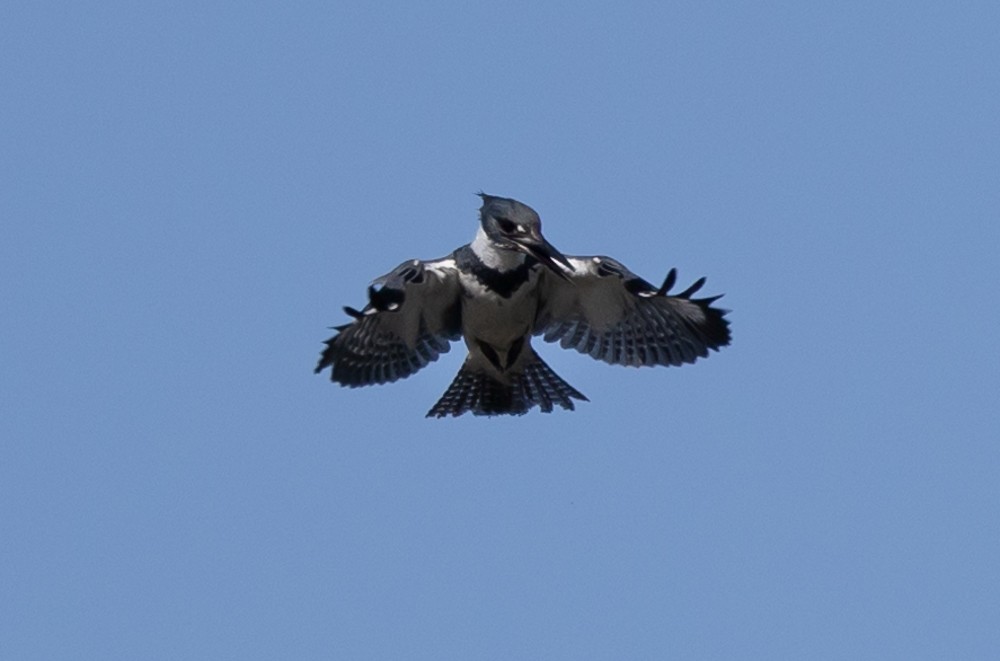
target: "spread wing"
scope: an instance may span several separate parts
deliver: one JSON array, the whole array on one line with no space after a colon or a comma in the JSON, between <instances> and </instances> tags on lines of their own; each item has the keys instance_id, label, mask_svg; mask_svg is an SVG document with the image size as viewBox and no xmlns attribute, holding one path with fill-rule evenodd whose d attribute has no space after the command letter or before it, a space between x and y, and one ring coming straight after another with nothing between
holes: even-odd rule
<instances>
[{"instance_id":1,"label":"spread wing","mask_svg":"<svg viewBox=\"0 0 1000 661\"><path fill-rule=\"evenodd\" d=\"M706 278L701 278L685 291L672 295L668 294L676 279L676 270L672 268L661 287L657 288L633 273L613 258L599 257L568 257L575 270L562 279L543 270L542 296L534 332L550 342L559 341L562 347L574 349L611 364L640 366L689 364L730 342L729 322L723 318L727 311L711 306L720 296L696 299L691 296L703 286Z\"/></svg>"},{"instance_id":2,"label":"spread wing","mask_svg":"<svg viewBox=\"0 0 1000 661\"><path fill-rule=\"evenodd\" d=\"M339 332L328 340L315 369L316 374L330 366L332 381L353 387L391 382L411 375L450 349L450 341L460 338L460 287L458 273L452 258L426 262L411 259L377 280L368 289L369 303L360 311L347 307L343 309L355 319L350 323L334 328Z\"/></svg>"}]
</instances>

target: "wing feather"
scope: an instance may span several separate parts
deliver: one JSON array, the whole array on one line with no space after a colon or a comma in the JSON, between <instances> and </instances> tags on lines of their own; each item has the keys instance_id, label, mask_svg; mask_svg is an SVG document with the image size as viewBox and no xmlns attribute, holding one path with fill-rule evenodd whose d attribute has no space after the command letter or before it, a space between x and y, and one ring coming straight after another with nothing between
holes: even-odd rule
<instances>
[{"instance_id":1,"label":"wing feather","mask_svg":"<svg viewBox=\"0 0 1000 661\"><path fill-rule=\"evenodd\" d=\"M414 260L405 262L389 273L377 279L368 290L369 302L361 311L345 308L352 321L335 329L339 332L325 342L326 346L315 369L316 374L329 367L332 381L352 387L392 382L409 376L450 350L450 342L460 337L460 287L458 273L453 258L425 262Z\"/></svg>"},{"instance_id":2,"label":"wing feather","mask_svg":"<svg viewBox=\"0 0 1000 661\"><path fill-rule=\"evenodd\" d=\"M661 287L657 288L633 273L616 260L602 256L568 258L574 268L568 279L553 277L543 271L541 302L533 332L549 342L559 342L562 347L570 348L612 364L643 366L691 363L730 343L729 323L724 317L727 311L711 306L720 296L697 299L691 298L706 282L702 277L681 293L670 296L669 291L676 282L676 269L671 269Z\"/></svg>"}]
</instances>

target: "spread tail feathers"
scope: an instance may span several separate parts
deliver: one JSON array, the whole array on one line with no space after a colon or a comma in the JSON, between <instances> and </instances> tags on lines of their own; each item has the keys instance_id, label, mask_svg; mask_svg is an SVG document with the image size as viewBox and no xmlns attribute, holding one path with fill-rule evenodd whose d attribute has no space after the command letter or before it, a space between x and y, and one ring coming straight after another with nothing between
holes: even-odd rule
<instances>
[{"instance_id":1,"label":"spread tail feathers","mask_svg":"<svg viewBox=\"0 0 1000 661\"><path fill-rule=\"evenodd\" d=\"M567 383L560 377L532 351L521 374L508 374L510 383L503 383L490 374L466 361L445 393L428 413L426 417L458 416L469 411L476 415L523 415L536 405L544 412L552 412L554 404L569 410L575 409L572 399L588 401L586 397Z\"/></svg>"}]
</instances>

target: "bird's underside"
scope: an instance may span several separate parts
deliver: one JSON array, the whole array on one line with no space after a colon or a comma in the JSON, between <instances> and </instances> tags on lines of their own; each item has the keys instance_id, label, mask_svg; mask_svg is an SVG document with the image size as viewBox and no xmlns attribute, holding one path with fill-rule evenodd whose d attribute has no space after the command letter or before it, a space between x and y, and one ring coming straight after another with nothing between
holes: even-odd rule
<instances>
[{"instance_id":1,"label":"bird's underside","mask_svg":"<svg viewBox=\"0 0 1000 661\"><path fill-rule=\"evenodd\" d=\"M611 364L636 366L679 365L692 362L730 343L730 333L725 311L711 305L720 297L692 298L705 282L704 277L680 293L671 294L677 271L671 269L661 287L655 287L609 257L565 257L543 239L535 211L517 201L483 195L480 236L442 260L407 261L368 287L369 301L363 309L344 308L353 321L335 329L339 332L328 340L315 372L330 368L331 380L350 387L389 383L409 376L448 351L451 342L463 338L469 351L465 361L450 387L428 413L429 417L457 416L470 411L475 415L522 415L537 406L546 413L557 407L573 410L573 401L587 398L554 373L536 353L530 341L534 335Z\"/></svg>"}]
</instances>

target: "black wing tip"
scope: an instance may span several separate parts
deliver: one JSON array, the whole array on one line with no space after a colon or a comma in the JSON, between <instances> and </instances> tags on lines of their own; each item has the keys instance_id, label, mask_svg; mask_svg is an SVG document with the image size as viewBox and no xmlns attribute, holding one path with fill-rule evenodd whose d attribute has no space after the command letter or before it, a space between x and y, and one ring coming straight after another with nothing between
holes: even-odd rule
<instances>
[{"instance_id":1,"label":"black wing tip","mask_svg":"<svg viewBox=\"0 0 1000 661\"><path fill-rule=\"evenodd\" d=\"M334 344L336 336L322 342L327 346L321 353L318 361L313 371L314 374L319 374L328 367L331 367L331 380L333 380L333 370L332 368L335 364L335 358L336 352L334 348Z\"/></svg>"},{"instance_id":2,"label":"black wing tip","mask_svg":"<svg viewBox=\"0 0 1000 661\"><path fill-rule=\"evenodd\" d=\"M349 306L343 306L343 311L349 316L356 320L360 319L364 316L363 312ZM342 326L337 328L340 330L344 327Z\"/></svg>"},{"instance_id":3,"label":"black wing tip","mask_svg":"<svg viewBox=\"0 0 1000 661\"><path fill-rule=\"evenodd\" d=\"M668 294L676 280L676 268L671 268L657 294L687 300L697 305L705 315L705 322L698 324L698 329L702 334L708 348L717 351L731 343L732 339L729 320L724 317L732 311L728 309L713 307L713 304L726 294L722 294L696 299L691 297L703 288L707 281L707 277L701 277L683 291L677 294Z\"/></svg>"},{"instance_id":4,"label":"black wing tip","mask_svg":"<svg viewBox=\"0 0 1000 661\"><path fill-rule=\"evenodd\" d=\"M691 297L701 289L707 283L707 277L703 276L698 279L683 291L676 294L670 294L670 291L676 283L677 279L677 271L676 267L672 267L666 276L661 286L654 293L659 296L671 296L677 298L692 300ZM699 299L713 301L722 296L720 295L710 299Z\"/></svg>"},{"instance_id":5,"label":"black wing tip","mask_svg":"<svg viewBox=\"0 0 1000 661\"><path fill-rule=\"evenodd\" d=\"M657 291L657 295L665 296L675 284L677 276L677 268L671 268L664 280L663 284L661 286Z\"/></svg>"},{"instance_id":6,"label":"black wing tip","mask_svg":"<svg viewBox=\"0 0 1000 661\"><path fill-rule=\"evenodd\" d=\"M702 309L706 316L706 321L698 326L702 333L709 349L717 351L726 346L730 345L732 340L731 325L729 320L725 318L731 310L711 307L711 303L721 297L721 295L708 299L699 299L691 301Z\"/></svg>"},{"instance_id":7,"label":"black wing tip","mask_svg":"<svg viewBox=\"0 0 1000 661\"><path fill-rule=\"evenodd\" d=\"M676 295L676 297L681 298L690 299L692 295L701 289L707 281L707 277L704 276L695 281L695 282L682 292Z\"/></svg>"}]
</instances>

